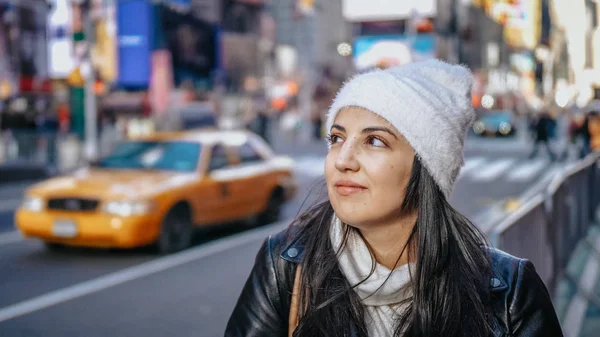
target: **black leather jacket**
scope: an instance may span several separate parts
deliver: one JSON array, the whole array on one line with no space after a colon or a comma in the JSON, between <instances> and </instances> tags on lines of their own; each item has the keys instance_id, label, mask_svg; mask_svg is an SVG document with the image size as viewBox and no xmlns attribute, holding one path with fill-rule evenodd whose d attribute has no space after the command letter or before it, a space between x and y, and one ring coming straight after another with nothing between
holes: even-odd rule
<instances>
[{"instance_id":1,"label":"black leather jacket","mask_svg":"<svg viewBox=\"0 0 600 337\"><path fill-rule=\"evenodd\" d=\"M288 230L266 239L257 255L254 267L244 287L228 323L225 334L226 337L284 337L288 335L288 318L296 266L302 259L304 247L298 238L290 242ZM494 325L494 336L545 337L563 336L560 325L547 290L537 273L532 263L527 260L514 257L497 249L491 249L493 275L490 280L492 294L494 315L497 319Z\"/></svg>"}]
</instances>

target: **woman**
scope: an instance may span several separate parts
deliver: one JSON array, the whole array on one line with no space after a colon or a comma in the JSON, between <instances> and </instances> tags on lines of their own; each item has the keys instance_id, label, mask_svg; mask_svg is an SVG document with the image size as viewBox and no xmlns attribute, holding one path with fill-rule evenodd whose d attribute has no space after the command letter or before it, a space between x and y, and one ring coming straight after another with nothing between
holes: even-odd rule
<instances>
[{"instance_id":1,"label":"woman","mask_svg":"<svg viewBox=\"0 0 600 337\"><path fill-rule=\"evenodd\" d=\"M256 262L227 326L227 336L322 336L563 336L547 290L530 262L487 247L483 235L447 202L463 161L464 138L475 117L470 101L471 75L465 68L433 60L359 75L343 86L334 100L326 119L330 148L324 168L329 199L306 212L287 230L267 239L257 256Z\"/></svg>"}]
</instances>

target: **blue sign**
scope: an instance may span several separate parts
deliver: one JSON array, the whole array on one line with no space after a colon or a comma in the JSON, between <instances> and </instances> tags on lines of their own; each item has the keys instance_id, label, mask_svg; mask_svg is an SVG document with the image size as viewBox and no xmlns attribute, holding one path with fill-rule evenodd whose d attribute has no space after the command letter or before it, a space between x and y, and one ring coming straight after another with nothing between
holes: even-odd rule
<instances>
[{"instance_id":1,"label":"blue sign","mask_svg":"<svg viewBox=\"0 0 600 337\"><path fill-rule=\"evenodd\" d=\"M190 0L167 0L168 3L178 5L190 5Z\"/></svg>"},{"instance_id":2,"label":"blue sign","mask_svg":"<svg viewBox=\"0 0 600 337\"><path fill-rule=\"evenodd\" d=\"M117 14L118 36L118 52L119 54L117 86L143 88L148 87L150 81L152 41L152 5L150 1L144 0L120 0L118 3Z\"/></svg>"}]
</instances>

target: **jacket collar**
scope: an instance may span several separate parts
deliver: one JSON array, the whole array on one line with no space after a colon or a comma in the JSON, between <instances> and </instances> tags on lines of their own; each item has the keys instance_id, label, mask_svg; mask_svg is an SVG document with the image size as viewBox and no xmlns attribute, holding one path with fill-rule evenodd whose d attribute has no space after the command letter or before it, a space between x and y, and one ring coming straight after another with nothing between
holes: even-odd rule
<instances>
[{"instance_id":1,"label":"jacket collar","mask_svg":"<svg viewBox=\"0 0 600 337\"><path fill-rule=\"evenodd\" d=\"M301 237L297 235L295 235L292 241L284 247L279 256L283 259L293 263L298 264L303 260L305 248L304 244L300 241Z\"/></svg>"},{"instance_id":2,"label":"jacket collar","mask_svg":"<svg viewBox=\"0 0 600 337\"><path fill-rule=\"evenodd\" d=\"M302 262L304 256L305 248L304 244L299 236L295 236L293 240L288 244L283 249L280 254L280 258L295 264L298 264ZM492 291L502 291L508 288L507 281L502 278L500 274L496 268L496 264L492 261L492 275L490 278L490 284Z\"/></svg>"}]
</instances>

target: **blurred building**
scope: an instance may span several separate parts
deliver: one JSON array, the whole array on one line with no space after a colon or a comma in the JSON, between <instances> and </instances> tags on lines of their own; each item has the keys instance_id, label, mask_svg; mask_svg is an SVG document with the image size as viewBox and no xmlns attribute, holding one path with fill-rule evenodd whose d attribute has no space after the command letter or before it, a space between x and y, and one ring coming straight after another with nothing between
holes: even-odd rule
<instances>
[{"instance_id":1,"label":"blurred building","mask_svg":"<svg viewBox=\"0 0 600 337\"><path fill-rule=\"evenodd\" d=\"M291 49L295 55L295 60L294 68L301 72L315 72L310 75L317 75L324 66L330 67L336 76L345 77L353 67L348 62L347 55L340 55L338 48L340 44L351 43L352 27L345 19L342 14L342 0L320 1L290 0L272 1L270 9L276 24L276 41L278 46Z\"/></svg>"},{"instance_id":2,"label":"blurred building","mask_svg":"<svg viewBox=\"0 0 600 337\"><path fill-rule=\"evenodd\" d=\"M269 57L270 50L261 47L260 41L263 36L264 19L268 2L261 0L224 0L222 4L222 15L221 19L222 35L221 41L223 54L222 59L227 92L240 93L244 91L244 84L247 78L259 79L264 76L265 65L263 60Z\"/></svg>"},{"instance_id":3,"label":"blurred building","mask_svg":"<svg viewBox=\"0 0 600 337\"><path fill-rule=\"evenodd\" d=\"M352 26L346 21L342 14L342 0L323 1L301 0L281 0L271 2L270 10L276 26L275 49L276 78L280 81L273 86L270 95L272 107L276 110L282 111L290 108L299 113L305 120L315 114L318 109L314 96L318 86L326 77L328 81L337 79L341 82L355 71L350 59L351 49Z\"/></svg>"},{"instance_id":4,"label":"blurred building","mask_svg":"<svg viewBox=\"0 0 600 337\"><path fill-rule=\"evenodd\" d=\"M546 55L550 69L548 73L554 86L554 96L556 104L560 106L576 105L580 108L592 100L600 98L598 91L600 87L600 36L598 2L589 0L570 1L558 0L551 0L549 4L553 24L551 30L549 48Z\"/></svg>"},{"instance_id":5,"label":"blurred building","mask_svg":"<svg viewBox=\"0 0 600 337\"><path fill-rule=\"evenodd\" d=\"M220 66L219 57L219 23L217 1L164 0L160 1L132 0L119 0L117 4L116 12L118 37L117 52L117 76L110 94L103 102L103 107L117 114L145 117L164 115L193 98L196 91L207 91L212 89L215 74Z\"/></svg>"},{"instance_id":6,"label":"blurred building","mask_svg":"<svg viewBox=\"0 0 600 337\"><path fill-rule=\"evenodd\" d=\"M220 22L221 16L222 5L222 1L218 0L190 0L189 5L191 11L194 16L199 18L204 21L211 24L216 24Z\"/></svg>"},{"instance_id":7,"label":"blurred building","mask_svg":"<svg viewBox=\"0 0 600 337\"><path fill-rule=\"evenodd\" d=\"M297 0L281 0L279 1L273 1L270 9L276 25L276 44L281 48L287 48L295 54L294 63L291 67L296 71L300 69L303 71L316 68L317 64L316 50L317 28L315 16L311 13L303 13L297 10Z\"/></svg>"},{"instance_id":8,"label":"blurred building","mask_svg":"<svg viewBox=\"0 0 600 337\"><path fill-rule=\"evenodd\" d=\"M351 50L344 50L344 47L352 42L352 24L347 21L343 15L343 1L339 0L333 0L331 1L322 1L315 5L314 15L315 15L317 35L315 43L317 62L321 66L325 65L329 66L336 77L343 78L347 77L354 72L351 56Z\"/></svg>"},{"instance_id":9,"label":"blurred building","mask_svg":"<svg viewBox=\"0 0 600 337\"><path fill-rule=\"evenodd\" d=\"M20 101L18 105L30 114L45 111L52 101L51 92L51 85L49 77L46 30L47 19L50 7L46 1L30 0L15 1L3 0L0 4L0 100L9 104L16 99Z\"/></svg>"},{"instance_id":10,"label":"blurred building","mask_svg":"<svg viewBox=\"0 0 600 337\"><path fill-rule=\"evenodd\" d=\"M509 101L526 101L530 112L554 106L562 108L570 106L582 107L600 95L600 38L598 2L591 0L480 0L466 1L450 0L444 3L453 15L445 21L448 28L444 33L450 32L458 38L460 60L473 68L484 84L480 94L490 94L510 97Z\"/></svg>"},{"instance_id":11,"label":"blurred building","mask_svg":"<svg viewBox=\"0 0 600 337\"><path fill-rule=\"evenodd\" d=\"M509 109L524 113L539 108L543 95L541 81L542 67L535 52L543 42L542 35L543 27L548 28L550 24L547 9L546 0L443 0L438 3L439 13L436 30L439 36L438 56L454 62L458 62L468 65L473 71L475 78L473 93L473 102L476 107L481 107L481 99L485 94L492 97L485 109Z\"/></svg>"}]
</instances>

